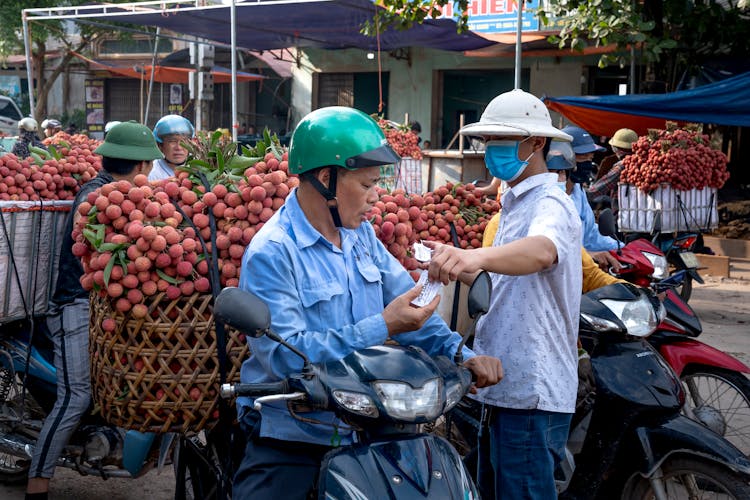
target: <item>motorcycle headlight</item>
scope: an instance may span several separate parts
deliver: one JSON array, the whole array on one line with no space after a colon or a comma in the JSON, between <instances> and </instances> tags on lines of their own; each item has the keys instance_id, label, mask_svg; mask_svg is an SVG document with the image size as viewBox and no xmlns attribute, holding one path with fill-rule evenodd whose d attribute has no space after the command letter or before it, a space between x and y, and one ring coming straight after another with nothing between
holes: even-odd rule
<instances>
[{"instance_id":1,"label":"motorcycle headlight","mask_svg":"<svg viewBox=\"0 0 750 500\"><path fill-rule=\"evenodd\" d=\"M606 299L602 299L601 303L610 309L620 319L627 329L627 333L634 336L645 337L651 334L656 328L659 321L654 307L646 296L642 294L637 300L631 301L625 301Z\"/></svg>"},{"instance_id":2,"label":"motorcycle headlight","mask_svg":"<svg viewBox=\"0 0 750 500\"><path fill-rule=\"evenodd\" d=\"M669 276L668 266L666 257L664 255L660 255L647 252L641 252L650 262L654 268L653 277L657 279L663 279Z\"/></svg>"},{"instance_id":3,"label":"motorcycle headlight","mask_svg":"<svg viewBox=\"0 0 750 500\"><path fill-rule=\"evenodd\" d=\"M438 379L432 379L419 388L413 388L409 384L398 382L387 382L381 381L372 383L376 392L389 416L396 419L411 421L415 420L419 417L433 419L440 415L442 408L440 397L440 387Z\"/></svg>"},{"instance_id":4,"label":"motorcycle headlight","mask_svg":"<svg viewBox=\"0 0 750 500\"><path fill-rule=\"evenodd\" d=\"M446 396L446 401L444 411L447 412L457 404L461 400L463 396L465 391L463 386L460 381L455 381L454 383L446 384L445 390Z\"/></svg>"},{"instance_id":5,"label":"motorcycle headlight","mask_svg":"<svg viewBox=\"0 0 750 500\"><path fill-rule=\"evenodd\" d=\"M360 393L341 390L334 390L332 394L337 403L352 412L369 417L376 418L379 414L377 407L373 401L368 395Z\"/></svg>"},{"instance_id":6,"label":"motorcycle headlight","mask_svg":"<svg viewBox=\"0 0 750 500\"><path fill-rule=\"evenodd\" d=\"M612 321L585 313L581 313L580 316L588 322L591 327L598 332L606 332L611 331L618 332L622 331L622 327L616 323Z\"/></svg>"}]
</instances>

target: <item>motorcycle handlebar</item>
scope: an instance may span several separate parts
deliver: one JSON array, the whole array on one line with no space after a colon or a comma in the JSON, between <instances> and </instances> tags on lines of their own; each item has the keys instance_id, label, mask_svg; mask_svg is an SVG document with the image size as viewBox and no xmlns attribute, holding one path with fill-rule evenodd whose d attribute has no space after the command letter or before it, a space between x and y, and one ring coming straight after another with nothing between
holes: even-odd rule
<instances>
[{"instance_id":1,"label":"motorcycle handlebar","mask_svg":"<svg viewBox=\"0 0 750 500\"><path fill-rule=\"evenodd\" d=\"M242 397L240 396L255 397L276 394L285 394L290 392L289 383L285 380L277 382L263 383L252 383L222 384L220 391L221 398L228 399L234 397Z\"/></svg>"}]
</instances>

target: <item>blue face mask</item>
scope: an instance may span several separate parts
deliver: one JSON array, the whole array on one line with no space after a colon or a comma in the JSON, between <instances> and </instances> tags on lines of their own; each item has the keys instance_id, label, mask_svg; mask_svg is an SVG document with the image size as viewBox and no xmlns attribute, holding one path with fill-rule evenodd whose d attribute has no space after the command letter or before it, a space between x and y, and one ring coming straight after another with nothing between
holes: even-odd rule
<instances>
[{"instance_id":1,"label":"blue face mask","mask_svg":"<svg viewBox=\"0 0 750 500\"><path fill-rule=\"evenodd\" d=\"M557 186L565 193L567 194L567 182L565 181L561 181L563 182L558 181L557 183L556 181Z\"/></svg>"},{"instance_id":2,"label":"blue face mask","mask_svg":"<svg viewBox=\"0 0 750 500\"><path fill-rule=\"evenodd\" d=\"M523 172L528 164L528 160L533 156L533 152L524 160L520 160L518 156L519 147L522 141L495 140L486 143L485 158L485 163L488 169L493 176L507 182L511 182L519 177Z\"/></svg>"}]
</instances>

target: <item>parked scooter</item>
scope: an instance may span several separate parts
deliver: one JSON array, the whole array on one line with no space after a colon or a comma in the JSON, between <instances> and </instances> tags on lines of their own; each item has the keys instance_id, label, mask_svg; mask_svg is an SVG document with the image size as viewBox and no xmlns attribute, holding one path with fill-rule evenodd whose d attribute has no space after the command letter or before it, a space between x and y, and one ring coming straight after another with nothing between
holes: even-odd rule
<instances>
[{"instance_id":1,"label":"parked scooter","mask_svg":"<svg viewBox=\"0 0 750 500\"><path fill-rule=\"evenodd\" d=\"M52 363L51 341L45 335L43 322L37 322L38 329L31 334L34 322L24 320L3 325L0 329L0 482L8 484L26 482L32 453L47 413L51 410L56 398L56 371ZM121 429L107 424L97 414L86 414L57 462L57 466L73 469L84 475L96 475L106 479L112 477L136 478L157 466L163 466L169 456L172 435L163 435L161 440L155 440L156 435Z\"/></svg>"},{"instance_id":2,"label":"parked scooter","mask_svg":"<svg viewBox=\"0 0 750 500\"><path fill-rule=\"evenodd\" d=\"M678 287L680 296L687 302L692 295L693 281L703 284L704 282L697 270L700 264L696 256L695 251L703 248L703 241L701 233L689 232L679 232L674 234L664 233L660 233L655 236L654 242L666 256L667 261L676 272L684 271L684 278Z\"/></svg>"},{"instance_id":3,"label":"parked scooter","mask_svg":"<svg viewBox=\"0 0 750 500\"><path fill-rule=\"evenodd\" d=\"M645 338L655 330L663 315L662 306L652 292L627 284L614 284L590 292L582 297L579 336L588 355L583 357L581 366L586 367L590 361L591 373L583 368L577 408L571 425L566 456L556 474L560 498L684 499L703 498L702 494L721 494L720 498L739 499L750 498L750 461L730 443L717 434L680 413L684 400L684 393L677 376ZM450 415L454 424L449 435L454 439L459 432L470 450L477 446L477 402L464 398L464 404L473 408L469 413L460 405ZM493 489L484 480L480 487L485 497Z\"/></svg>"},{"instance_id":4,"label":"parked scooter","mask_svg":"<svg viewBox=\"0 0 750 500\"><path fill-rule=\"evenodd\" d=\"M270 313L266 305L253 294L233 288L226 288L219 294L214 312L220 320L248 335L260 336L265 335L287 347L305 361L301 372L279 382L259 384L224 384L221 393L223 397L252 396L256 408L270 401L284 400L291 404L313 409L332 411L357 428L357 443L336 448L324 457L319 478L317 498L397 498L407 499L429 498L478 499L477 491L457 452L445 439L420 431L420 424L432 422L459 402L471 387L471 373L462 365L461 346L453 360L443 356L432 358L419 348L387 345L366 348L352 353L340 360L312 365L303 354L287 344L270 329ZM469 290L469 316L475 320L488 309L491 286L488 274L482 273Z\"/></svg>"},{"instance_id":5,"label":"parked scooter","mask_svg":"<svg viewBox=\"0 0 750 500\"><path fill-rule=\"evenodd\" d=\"M654 267L654 277L660 279L679 273L683 276L682 280L675 288L687 303L692 295L693 280L703 285L704 281L697 270L700 266L696 253L704 250L703 239L701 232L687 231L661 232L661 213L656 213L651 233L628 233L622 237L629 247L631 243L638 247L638 251L650 254L648 258ZM599 196L589 201L598 218L605 210L611 212L611 200L609 196ZM688 217L687 212L683 211L683 217ZM685 220L686 228L691 225Z\"/></svg>"},{"instance_id":6,"label":"parked scooter","mask_svg":"<svg viewBox=\"0 0 750 500\"><path fill-rule=\"evenodd\" d=\"M687 398L684 410L688 416L700 422L726 438L746 454L750 456L750 382L744 374L750 373L750 367L736 358L695 339L702 331L701 323L695 312L675 290L687 276L687 270L682 270L665 279L654 279L665 274L657 269L664 264L664 255L648 241L640 239L628 243L618 251L610 252L623 266L622 270L613 274L643 287L652 287L655 291L664 293L664 305L667 315L647 341L655 347L681 379L687 391ZM604 211L600 216L600 231L604 234L614 235L614 223L610 212Z\"/></svg>"}]
</instances>

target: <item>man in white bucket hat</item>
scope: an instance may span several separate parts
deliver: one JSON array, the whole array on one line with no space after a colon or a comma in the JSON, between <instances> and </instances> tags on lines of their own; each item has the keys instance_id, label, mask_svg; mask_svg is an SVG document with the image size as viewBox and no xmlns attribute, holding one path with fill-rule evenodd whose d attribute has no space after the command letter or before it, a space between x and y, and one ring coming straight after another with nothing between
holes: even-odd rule
<instances>
[{"instance_id":1,"label":"man in white bucket hat","mask_svg":"<svg viewBox=\"0 0 750 500\"><path fill-rule=\"evenodd\" d=\"M490 310L477 324L474 348L476 352L500 358L506 371L505 378L495 386L480 390L477 397L483 404L489 427L489 451L480 445L480 463L490 459L495 486L493 492L480 472L480 481L484 496L507 499L556 499L554 468L563 457L571 418L574 413L577 389L577 331L581 291L581 223L572 200L557 184L557 175L548 172L543 151L548 140L571 141L569 135L552 126L549 113L541 100L523 90L517 89L499 95L489 103L479 121L461 128L461 134L481 137L485 143L485 163L491 174L509 185L501 199L502 217L492 247L465 250L446 245L430 244L434 249L429 269L430 279L445 282L458 279L469 283L479 270L491 272L493 288Z\"/></svg>"}]
</instances>

